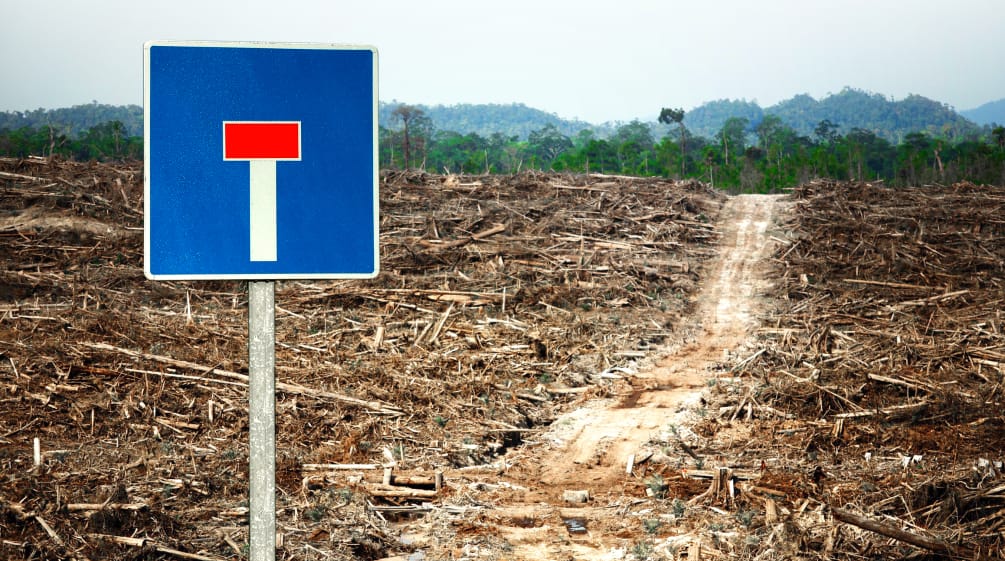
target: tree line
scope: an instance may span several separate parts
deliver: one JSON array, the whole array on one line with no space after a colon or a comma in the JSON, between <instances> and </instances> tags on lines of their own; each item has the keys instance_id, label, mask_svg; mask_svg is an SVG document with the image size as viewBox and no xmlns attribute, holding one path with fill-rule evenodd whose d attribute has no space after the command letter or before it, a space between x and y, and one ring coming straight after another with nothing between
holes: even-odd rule
<instances>
[{"instance_id":1,"label":"tree line","mask_svg":"<svg viewBox=\"0 0 1005 561\"><path fill-rule=\"evenodd\" d=\"M379 126L379 156L381 169L422 169L439 173L515 173L527 169L699 179L721 188L739 192L769 192L796 185L816 177L850 180L885 181L891 184L914 185L968 180L979 183L1005 184L1005 126L988 127L986 132L950 140L924 132L909 133L896 144L860 127L844 131L840 124L825 119L816 124L812 135L802 135L773 114L754 122L745 117L730 117L711 138L693 134L685 124L683 109L663 108L658 121L670 127L662 138L656 139L651 125L636 120L619 126L608 137L601 137L588 127L569 137L551 123L530 132L525 139L497 132L486 136L438 129L421 108L400 103L392 112L390 122ZM143 158L143 137L129 134L123 122L115 120L93 126L75 136L55 126L0 129L0 154L10 157L57 156L70 159L110 161Z\"/></svg>"},{"instance_id":2,"label":"tree line","mask_svg":"<svg viewBox=\"0 0 1005 561\"><path fill-rule=\"evenodd\" d=\"M116 161L141 159L143 155L143 136L129 134L127 127L121 121L113 120L90 127L80 134L73 135L66 128L48 125L38 127L24 126L14 129L0 129L0 155L22 158L32 155L47 157L53 156L82 161Z\"/></svg>"},{"instance_id":3,"label":"tree line","mask_svg":"<svg viewBox=\"0 0 1005 561\"><path fill-rule=\"evenodd\" d=\"M392 127L380 126L380 167L396 169L415 168L444 173L513 173L528 169L699 179L725 189L746 192L770 192L799 184L816 177L916 185L967 180L979 183L1005 184L1005 126L988 127L988 132L949 139L922 132L907 133L900 143L894 143L869 130L854 128L844 132L840 124L825 119L817 123L811 135L802 135L775 115L766 115L756 123L745 117L730 117L711 138L695 135L684 125L684 109L662 108L658 122L671 126L662 138L655 139L651 125L636 120L620 126L607 138L601 138L588 128L568 137L551 123L531 132L525 140L495 132L489 136L436 129L431 119L419 108L400 104L392 113Z\"/></svg>"}]
</instances>

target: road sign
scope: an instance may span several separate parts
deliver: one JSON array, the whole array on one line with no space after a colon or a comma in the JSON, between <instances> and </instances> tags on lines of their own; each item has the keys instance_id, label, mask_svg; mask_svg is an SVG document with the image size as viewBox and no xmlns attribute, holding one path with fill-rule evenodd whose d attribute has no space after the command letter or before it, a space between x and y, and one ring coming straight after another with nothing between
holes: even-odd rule
<instances>
[{"instance_id":1,"label":"road sign","mask_svg":"<svg viewBox=\"0 0 1005 561\"><path fill-rule=\"evenodd\" d=\"M145 274L152 279L212 279L371 278L379 270L377 159L377 54L374 48L308 44L175 42L150 42L145 45Z\"/></svg>"}]
</instances>

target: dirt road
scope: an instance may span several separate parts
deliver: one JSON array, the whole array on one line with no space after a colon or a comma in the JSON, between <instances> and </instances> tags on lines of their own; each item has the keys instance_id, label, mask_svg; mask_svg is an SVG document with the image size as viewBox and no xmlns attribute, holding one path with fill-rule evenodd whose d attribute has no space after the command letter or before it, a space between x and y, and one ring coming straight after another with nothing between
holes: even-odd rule
<instances>
[{"instance_id":1,"label":"dirt road","mask_svg":"<svg viewBox=\"0 0 1005 561\"><path fill-rule=\"evenodd\" d=\"M493 506L475 509L481 522L463 530L448 543L454 550L438 553L433 542L428 550L430 558L578 559L615 559L624 557L636 535L643 535L638 508L645 510L644 485L637 473L627 474L629 458L644 456L646 444L667 431L686 431L696 421L703 391L731 358L746 351L759 311L758 295L765 283L763 263L770 251L769 228L781 203L777 196L745 195L731 198L722 209L717 226L722 236L719 256L709 264L687 340L628 379L631 389L611 399L590 402L554 422L548 433L509 454L506 472L476 478L469 485L473 502ZM436 521L425 521L404 529L406 540L428 541L424 535ZM588 491L590 499L584 504L569 503L564 495L569 491Z\"/></svg>"}]
</instances>

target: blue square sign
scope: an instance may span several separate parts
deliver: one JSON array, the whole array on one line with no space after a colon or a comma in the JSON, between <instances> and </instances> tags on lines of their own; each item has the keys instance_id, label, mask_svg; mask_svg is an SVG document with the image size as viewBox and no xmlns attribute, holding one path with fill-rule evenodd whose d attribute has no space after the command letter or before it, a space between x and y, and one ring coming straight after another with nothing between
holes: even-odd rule
<instances>
[{"instance_id":1,"label":"blue square sign","mask_svg":"<svg viewBox=\"0 0 1005 561\"><path fill-rule=\"evenodd\" d=\"M150 279L322 279L375 277L379 268L377 153L377 54L375 48L312 44L177 42L149 42L144 47L145 232L144 271Z\"/></svg>"}]
</instances>

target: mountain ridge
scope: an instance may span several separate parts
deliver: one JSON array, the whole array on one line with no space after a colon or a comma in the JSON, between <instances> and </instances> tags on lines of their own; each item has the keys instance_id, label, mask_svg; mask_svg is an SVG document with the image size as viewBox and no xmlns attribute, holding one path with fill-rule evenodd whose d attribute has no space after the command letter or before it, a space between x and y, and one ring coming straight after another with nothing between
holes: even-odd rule
<instances>
[{"instance_id":1,"label":"mountain ridge","mask_svg":"<svg viewBox=\"0 0 1005 561\"><path fill-rule=\"evenodd\" d=\"M1005 125L1005 98L988 102L972 109L961 111L961 114L979 125Z\"/></svg>"},{"instance_id":2,"label":"mountain ridge","mask_svg":"<svg viewBox=\"0 0 1005 561\"><path fill-rule=\"evenodd\" d=\"M853 88L847 87L837 93L816 100L807 94L798 94L766 108L745 99L723 99L708 101L685 112L683 123L692 135L710 138L715 136L729 117L746 118L749 132L767 115L775 115L802 136L812 137L818 124L826 119L837 127L837 134L846 134L856 128L870 131L891 142L900 142L908 133L925 132L932 136L954 139L987 134L988 124L1005 122L1005 99L989 102L975 109L958 112L946 104L918 95L910 95L900 100ZM507 138L527 139L531 132L552 125L563 135L573 139L583 130L591 130L594 138L608 138L628 122L614 121L595 123L561 117L556 114L515 102L508 104L413 105L431 119L435 131L451 131L463 134L474 133L487 138L497 133ZM138 105L114 106L94 102L66 108L0 112L0 129L14 130L24 127L42 128L51 125L61 134L78 137L90 128L111 120L121 120L130 136L142 135L143 109ZM399 130L402 124L392 114L401 101L379 102L378 119L381 127L391 130ZM676 132L678 127L657 123L659 108L653 107L653 120L634 120L648 126L656 139Z\"/></svg>"},{"instance_id":3,"label":"mountain ridge","mask_svg":"<svg viewBox=\"0 0 1005 561\"><path fill-rule=\"evenodd\" d=\"M802 136L812 137L818 124L827 119L837 128L838 134L845 134L854 129L866 130L897 144L909 133L924 132L931 136L954 139L980 135L984 132L981 125L969 119L946 104L913 93L898 101L876 93L847 87L839 92L817 100L807 94L799 94L763 109L756 101L724 99L709 101L686 112L683 122L691 134L708 138L714 137L730 117L747 118L750 131L767 115L775 115ZM484 137L496 132L525 139L530 132L552 123L562 134L571 138L584 129L591 129L598 138L610 137L625 121L612 121L596 124L567 119L518 103L508 105L496 104L414 105L432 119L435 129L453 131L463 134L476 133ZM381 125L390 129L401 128L392 114L399 101L381 102ZM651 120L635 120L649 126L656 139L673 132L677 127L658 123L655 118ZM499 118L507 108L512 110L513 119ZM658 108L654 108L653 115L658 115Z\"/></svg>"}]
</instances>

